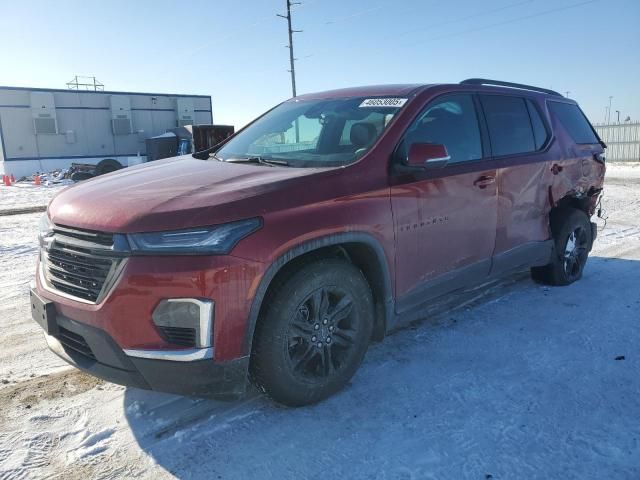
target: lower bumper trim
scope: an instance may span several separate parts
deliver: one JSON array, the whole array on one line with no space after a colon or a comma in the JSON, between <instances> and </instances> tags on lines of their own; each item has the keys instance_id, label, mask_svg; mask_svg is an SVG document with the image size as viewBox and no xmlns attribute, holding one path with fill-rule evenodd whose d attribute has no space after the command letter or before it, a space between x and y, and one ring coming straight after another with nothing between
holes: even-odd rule
<instances>
[{"instance_id":1,"label":"lower bumper trim","mask_svg":"<svg viewBox=\"0 0 640 480\"><path fill-rule=\"evenodd\" d=\"M173 350L143 350L125 349L124 352L127 356L132 357L159 360L167 361L188 362L213 358L213 347L208 348Z\"/></svg>"},{"instance_id":2,"label":"lower bumper trim","mask_svg":"<svg viewBox=\"0 0 640 480\"><path fill-rule=\"evenodd\" d=\"M110 382L126 386L144 389L150 389L152 388L136 370L125 370L104 364L64 347L64 346L55 336L44 334L47 344L51 351L71 365L94 376Z\"/></svg>"},{"instance_id":3,"label":"lower bumper trim","mask_svg":"<svg viewBox=\"0 0 640 480\"><path fill-rule=\"evenodd\" d=\"M50 349L63 360L81 370L110 382L132 387L169 393L227 400L236 399L244 395L248 381L249 356L223 362L214 362L212 349L183 350L184 356L176 359L175 354L180 351L166 351L167 355L154 357L159 351L132 350L134 354L144 352L146 356L138 355L130 355L132 351L122 350L105 331L68 318L58 314L55 320L60 326L83 339L93 355L87 355L69 345L65 345L66 338L45 334L46 341Z\"/></svg>"}]
</instances>

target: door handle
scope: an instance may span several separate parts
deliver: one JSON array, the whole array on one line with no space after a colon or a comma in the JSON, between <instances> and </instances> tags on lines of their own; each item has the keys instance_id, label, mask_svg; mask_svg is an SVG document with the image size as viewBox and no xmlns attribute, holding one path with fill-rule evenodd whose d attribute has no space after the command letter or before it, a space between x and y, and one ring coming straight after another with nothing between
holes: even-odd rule
<instances>
[{"instance_id":1,"label":"door handle","mask_svg":"<svg viewBox=\"0 0 640 480\"><path fill-rule=\"evenodd\" d=\"M477 179L473 182L474 186L479 187L477 188L483 189L492 184L496 181L494 176L490 176L486 175L488 176L482 176Z\"/></svg>"}]
</instances>

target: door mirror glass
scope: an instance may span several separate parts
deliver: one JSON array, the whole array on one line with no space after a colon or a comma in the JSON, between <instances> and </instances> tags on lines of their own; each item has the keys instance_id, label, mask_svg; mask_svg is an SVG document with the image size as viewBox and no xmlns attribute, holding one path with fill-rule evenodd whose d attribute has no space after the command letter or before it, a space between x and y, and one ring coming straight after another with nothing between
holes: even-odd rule
<instances>
[{"instance_id":1,"label":"door mirror glass","mask_svg":"<svg viewBox=\"0 0 640 480\"><path fill-rule=\"evenodd\" d=\"M436 168L442 168L447 164L450 158L445 145L428 143L414 143L410 145L407 161L407 165L415 167L420 167L429 169Z\"/></svg>"}]
</instances>

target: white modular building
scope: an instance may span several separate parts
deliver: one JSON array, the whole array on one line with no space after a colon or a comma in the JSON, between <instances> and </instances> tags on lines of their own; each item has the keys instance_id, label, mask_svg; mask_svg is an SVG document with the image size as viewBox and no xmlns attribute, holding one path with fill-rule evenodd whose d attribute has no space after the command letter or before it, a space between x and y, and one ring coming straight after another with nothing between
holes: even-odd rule
<instances>
[{"instance_id":1,"label":"white modular building","mask_svg":"<svg viewBox=\"0 0 640 480\"><path fill-rule=\"evenodd\" d=\"M124 167L146 161L146 139L163 134L170 129L187 125L209 125L213 123L211 96L193 95L71 90L16 87L0 87L0 173L20 177L67 167L74 163L116 165L113 161Z\"/></svg>"}]
</instances>

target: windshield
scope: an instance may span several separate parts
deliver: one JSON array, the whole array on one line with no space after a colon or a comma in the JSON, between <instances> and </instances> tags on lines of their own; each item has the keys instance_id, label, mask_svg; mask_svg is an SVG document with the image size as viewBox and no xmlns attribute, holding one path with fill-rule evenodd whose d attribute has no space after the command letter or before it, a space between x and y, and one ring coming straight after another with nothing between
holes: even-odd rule
<instances>
[{"instance_id":1,"label":"windshield","mask_svg":"<svg viewBox=\"0 0 640 480\"><path fill-rule=\"evenodd\" d=\"M360 97L354 98L311 100L290 100L276 107L235 136L216 152L216 157L223 161L259 158L263 160L281 160L283 164L295 167L319 167L338 166L352 163L362 156L375 142L398 111L407 101L403 98L371 98Z\"/></svg>"}]
</instances>

